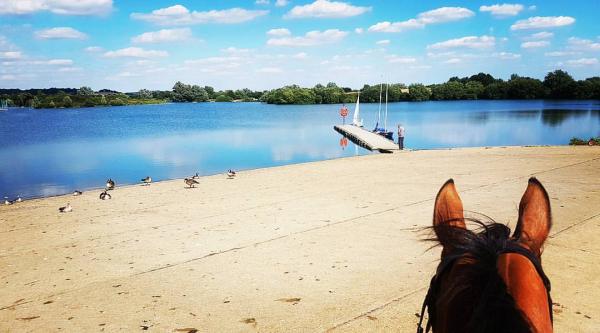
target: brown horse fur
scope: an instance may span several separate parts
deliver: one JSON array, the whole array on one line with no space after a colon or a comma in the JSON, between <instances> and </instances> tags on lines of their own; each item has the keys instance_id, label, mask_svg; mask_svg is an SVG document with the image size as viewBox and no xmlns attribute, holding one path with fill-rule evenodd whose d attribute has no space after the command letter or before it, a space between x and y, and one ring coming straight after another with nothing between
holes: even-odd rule
<instances>
[{"instance_id":1,"label":"brown horse fur","mask_svg":"<svg viewBox=\"0 0 600 333\"><path fill-rule=\"evenodd\" d=\"M544 242L552 225L550 203L547 193L541 183L532 177L519 205L519 217L514 234L510 238L510 229L505 225L496 223L486 224L475 220L481 229L476 232L467 229L461 200L452 179L446 182L439 191L436 199L433 217L433 229L436 235L435 241L443 246L441 262L430 289L431 299L425 301L429 308L429 323L434 333L473 332L524 332L547 333L552 332L550 285L541 268L541 256Z\"/></svg>"}]
</instances>

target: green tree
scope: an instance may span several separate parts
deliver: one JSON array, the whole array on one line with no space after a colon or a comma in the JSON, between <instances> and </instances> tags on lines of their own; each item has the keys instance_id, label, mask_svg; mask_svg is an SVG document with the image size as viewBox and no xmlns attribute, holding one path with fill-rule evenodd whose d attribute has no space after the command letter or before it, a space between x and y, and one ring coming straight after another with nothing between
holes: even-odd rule
<instances>
[{"instance_id":1,"label":"green tree","mask_svg":"<svg viewBox=\"0 0 600 333\"><path fill-rule=\"evenodd\" d=\"M215 98L216 103L217 102L232 102L233 99L230 96L223 94L219 95Z\"/></svg>"},{"instance_id":2,"label":"green tree","mask_svg":"<svg viewBox=\"0 0 600 333\"><path fill-rule=\"evenodd\" d=\"M465 93L464 98L469 99L477 99L481 97L482 97L484 90L484 86L481 82L477 81L468 81L465 85Z\"/></svg>"},{"instance_id":3,"label":"green tree","mask_svg":"<svg viewBox=\"0 0 600 333\"><path fill-rule=\"evenodd\" d=\"M142 89L138 91L138 97L144 99L149 99L153 98L153 96L152 92L146 89Z\"/></svg>"},{"instance_id":4,"label":"green tree","mask_svg":"<svg viewBox=\"0 0 600 333\"><path fill-rule=\"evenodd\" d=\"M63 106L69 108L73 106L73 104L72 99L68 96L64 96L63 100L62 101Z\"/></svg>"},{"instance_id":5,"label":"green tree","mask_svg":"<svg viewBox=\"0 0 600 333\"><path fill-rule=\"evenodd\" d=\"M82 87L78 89L77 94L80 95L85 96L89 96L94 95L94 91L89 87L85 86L82 86Z\"/></svg>"},{"instance_id":6,"label":"green tree","mask_svg":"<svg viewBox=\"0 0 600 333\"><path fill-rule=\"evenodd\" d=\"M425 101L429 100L431 96L431 92L430 88L427 87L422 84L411 84L408 89L409 89L409 96L410 100L415 101Z\"/></svg>"},{"instance_id":7,"label":"green tree","mask_svg":"<svg viewBox=\"0 0 600 333\"><path fill-rule=\"evenodd\" d=\"M566 72L561 70L556 70L553 72L549 72L545 77L543 83L544 87L548 90L548 96L552 98L559 99L571 99L575 97L576 87L576 83L574 79Z\"/></svg>"}]
</instances>

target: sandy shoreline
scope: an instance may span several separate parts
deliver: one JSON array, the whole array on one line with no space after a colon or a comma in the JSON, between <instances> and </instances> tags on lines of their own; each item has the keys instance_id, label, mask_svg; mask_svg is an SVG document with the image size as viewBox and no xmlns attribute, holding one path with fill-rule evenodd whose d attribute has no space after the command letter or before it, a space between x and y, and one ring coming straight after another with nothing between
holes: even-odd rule
<instances>
[{"instance_id":1,"label":"sandy shoreline","mask_svg":"<svg viewBox=\"0 0 600 333\"><path fill-rule=\"evenodd\" d=\"M425 251L429 245L419 241L424 235L416 231L430 224L434 196L445 179L454 178L467 210L485 213L497 221L515 223L517 204L531 174L543 181L553 201L554 225L543 259L547 275L552 279L556 332L594 332L600 330L600 267L600 147L510 147L419 151L364 156L245 171L232 181L221 174L200 178L198 189L185 189L182 180L165 181L146 186L125 186L112 191L113 200L99 201L99 190L91 190L78 197L68 195L30 200L0 209L0 331L144 331L170 332L193 327L200 332L277 331L323 331L354 332L377 331L414 332L420 306L440 250ZM73 205L73 213L59 215L57 208L69 202Z\"/></svg>"}]
</instances>

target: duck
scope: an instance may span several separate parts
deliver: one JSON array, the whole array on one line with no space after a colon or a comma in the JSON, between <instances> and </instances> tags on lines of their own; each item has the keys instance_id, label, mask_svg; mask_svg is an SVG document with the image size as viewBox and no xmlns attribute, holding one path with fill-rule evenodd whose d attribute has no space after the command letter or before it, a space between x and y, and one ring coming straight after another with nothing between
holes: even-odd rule
<instances>
[{"instance_id":1,"label":"duck","mask_svg":"<svg viewBox=\"0 0 600 333\"><path fill-rule=\"evenodd\" d=\"M82 195L83 192L78 190L75 190L72 195L74 196L78 196Z\"/></svg>"},{"instance_id":2,"label":"duck","mask_svg":"<svg viewBox=\"0 0 600 333\"><path fill-rule=\"evenodd\" d=\"M189 178L185 178L184 180L185 184L189 186L189 188L193 188L196 184L199 184L199 182L194 179Z\"/></svg>"},{"instance_id":3,"label":"duck","mask_svg":"<svg viewBox=\"0 0 600 333\"><path fill-rule=\"evenodd\" d=\"M143 184L146 185L150 185L152 181L152 178L150 176L146 176L146 177L141 179L141 182L145 183Z\"/></svg>"},{"instance_id":4,"label":"duck","mask_svg":"<svg viewBox=\"0 0 600 333\"><path fill-rule=\"evenodd\" d=\"M192 179L199 179L200 177L198 173L197 171L195 175L190 178Z\"/></svg>"},{"instance_id":5,"label":"duck","mask_svg":"<svg viewBox=\"0 0 600 333\"><path fill-rule=\"evenodd\" d=\"M10 205L13 203L7 199L9 198L5 196L4 199L4 205Z\"/></svg>"},{"instance_id":6,"label":"duck","mask_svg":"<svg viewBox=\"0 0 600 333\"><path fill-rule=\"evenodd\" d=\"M63 207L58 208L59 212L63 213L70 212L74 209L72 207L69 202L68 204L67 202L67 205Z\"/></svg>"},{"instance_id":7,"label":"duck","mask_svg":"<svg viewBox=\"0 0 600 333\"><path fill-rule=\"evenodd\" d=\"M227 173L228 178L231 179L235 177L236 176L236 172L233 170L229 169Z\"/></svg>"},{"instance_id":8,"label":"duck","mask_svg":"<svg viewBox=\"0 0 600 333\"><path fill-rule=\"evenodd\" d=\"M106 181L106 190L113 190L115 187L115 181L110 178Z\"/></svg>"},{"instance_id":9,"label":"duck","mask_svg":"<svg viewBox=\"0 0 600 333\"><path fill-rule=\"evenodd\" d=\"M102 200L111 199L112 197L108 192L107 194L107 190L104 190L101 194L100 192L99 198Z\"/></svg>"}]
</instances>

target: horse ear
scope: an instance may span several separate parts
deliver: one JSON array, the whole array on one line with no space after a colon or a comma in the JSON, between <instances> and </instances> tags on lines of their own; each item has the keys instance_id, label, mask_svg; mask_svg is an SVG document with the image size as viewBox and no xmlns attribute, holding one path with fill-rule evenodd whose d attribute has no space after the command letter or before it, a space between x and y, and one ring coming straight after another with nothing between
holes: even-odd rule
<instances>
[{"instance_id":1,"label":"horse ear","mask_svg":"<svg viewBox=\"0 0 600 333\"><path fill-rule=\"evenodd\" d=\"M541 256L542 247L548 235L552 225L550 201L547 192L540 182L534 177L529 179L527 188L521 199L519 206L519 216L513 237L521 243L525 245L539 257Z\"/></svg>"},{"instance_id":2,"label":"horse ear","mask_svg":"<svg viewBox=\"0 0 600 333\"><path fill-rule=\"evenodd\" d=\"M449 179L440 189L436 197L433 218L433 224L434 230L439 241L445 249L450 249L452 242L452 236L454 234L449 227L466 228L464 219L462 202L455 187L453 179Z\"/></svg>"}]
</instances>

